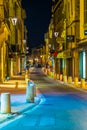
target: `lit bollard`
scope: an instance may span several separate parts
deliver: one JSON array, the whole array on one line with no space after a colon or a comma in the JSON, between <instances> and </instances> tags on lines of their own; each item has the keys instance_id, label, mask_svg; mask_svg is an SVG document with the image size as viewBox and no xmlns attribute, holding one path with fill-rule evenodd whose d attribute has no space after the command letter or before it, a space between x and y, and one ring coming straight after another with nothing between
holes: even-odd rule
<instances>
[{"instance_id":1,"label":"lit bollard","mask_svg":"<svg viewBox=\"0 0 87 130\"><path fill-rule=\"evenodd\" d=\"M51 78L51 72L49 70L49 75Z\"/></svg>"},{"instance_id":2,"label":"lit bollard","mask_svg":"<svg viewBox=\"0 0 87 130\"><path fill-rule=\"evenodd\" d=\"M50 76L50 70L48 70L48 76Z\"/></svg>"},{"instance_id":3,"label":"lit bollard","mask_svg":"<svg viewBox=\"0 0 87 130\"><path fill-rule=\"evenodd\" d=\"M28 78L26 78L26 85L28 85L28 82L31 80Z\"/></svg>"},{"instance_id":4,"label":"lit bollard","mask_svg":"<svg viewBox=\"0 0 87 130\"><path fill-rule=\"evenodd\" d=\"M85 79L81 79L81 87L84 88L85 88Z\"/></svg>"},{"instance_id":5,"label":"lit bollard","mask_svg":"<svg viewBox=\"0 0 87 130\"><path fill-rule=\"evenodd\" d=\"M75 77L74 80L74 85L77 86L78 86L78 77Z\"/></svg>"},{"instance_id":6,"label":"lit bollard","mask_svg":"<svg viewBox=\"0 0 87 130\"><path fill-rule=\"evenodd\" d=\"M15 88L18 88L18 82L15 83Z\"/></svg>"},{"instance_id":7,"label":"lit bollard","mask_svg":"<svg viewBox=\"0 0 87 130\"><path fill-rule=\"evenodd\" d=\"M54 72L52 72L52 78L54 78Z\"/></svg>"},{"instance_id":8,"label":"lit bollard","mask_svg":"<svg viewBox=\"0 0 87 130\"><path fill-rule=\"evenodd\" d=\"M8 114L6 113L11 113L11 109L10 100L10 93L2 93L1 96L1 113Z\"/></svg>"},{"instance_id":9,"label":"lit bollard","mask_svg":"<svg viewBox=\"0 0 87 130\"><path fill-rule=\"evenodd\" d=\"M34 102L34 97L36 92L35 88L35 84L31 81L29 82L28 83L26 90L26 102L31 102L29 103Z\"/></svg>"},{"instance_id":10,"label":"lit bollard","mask_svg":"<svg viewBox=\"0 0 87 130\"><path fill-rule=\"evenodd\" d=\"M71 84L72 82L72 77L70 75L68 78L68 83Z\"/></svg>"},{"instance_id":11,"label":"lit bollard","mask_svg":"<svg viewBox=\"0 0 87 130\"><path fill-rule=\"evenodd\" d=\"M47 68L47 76L49 74L49 70Z\"/></svg>"},{"instance_id":12,"label":"lit bollard","mask_svg":"<svg viewBox=\"0 0 87 130\"><path fill-rule=\"evenodd\" d=\"M59 81L59 74L57 74L57 78Z\"/></svg>"},{"instance_id":13,"label":"lit bollard","mask_svg":"<svg viewBox=\"0 0 87 130\"><path fill-rule=\"evenodd\" d=\"M62 73L61 75L60 73L60 79L62 82L63 77Z\"/></svg>"},{"instance_id":14,"label":"lit bollard","mask_svg":"<svg viewBox=\"0 0 87 130\"><path fill-rule=\"evenodd\" d=\"M28 75L25 75L25 81L28 77Z\"/></svg>"},{"instance_id":15,"label":"lit bollard","mask_svg":"<svg viewBox=\"0 0 87 130\"><path fill-rule=\"evenodd\" d=\"M50 72L51 76L52 78L52 72Z\"/></svg>"},{"instance_id":16,"label":"lit bollard","mask_svg":"<svg viewBox=\"0 0 87 130\"><path fill-rule=\"evenodd\" d=\"M29 71L27 69L25 73L26 73L27 76L29 73Z\"/></svg>"},{"instance_id":17,"label":"lit bollard","mask_svg":"<svg viewBox=\"0 0 87 130\"><path fill-rule=\"evenodd\" d=\"M44 68L44 72L46 73L46 68Z\"/></svg>"},{"instance_id":18,"label":"lit bollard","mask_svg":"<svg viewBox=\"0 0 87 130\"><path fill-rule=\"evenodd\" d=\"M66 84L67 80L67 76L65 76L67 75L63 76L63 80Z\"/></svg>"},{"instance_id":19,"label":"lit bollard","mask_svg":"<svg viewBox=\"0 0 87 130\"><path fill-rule=\"evenodd\" d=\"M46 70L46 76L47 74L47 68Z\"/></svg>"},{"instance_id":20,"label":"lit bollard","mask_svg":"<svg viewBox=\"0 0 87 130\"><path fill-rule=\"evenodd\" d=\"M36 97L36 85L34 83L34 97Z\"/></svg>"},{"instance_id":21,"label":"lit bollard","mask_svg":"<svg viewBox=\"0 0 87 130\"><path fill-rule=\"evenodd\" d=\"M54 79L57 79L57 74L55 72L54 77Z\"/></svg>"}]
</instances>

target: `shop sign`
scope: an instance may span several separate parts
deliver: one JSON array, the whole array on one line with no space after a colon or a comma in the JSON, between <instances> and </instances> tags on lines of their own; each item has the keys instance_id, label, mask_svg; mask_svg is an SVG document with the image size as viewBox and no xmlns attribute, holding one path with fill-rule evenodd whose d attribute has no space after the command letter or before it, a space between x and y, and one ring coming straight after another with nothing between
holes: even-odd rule
<instances>
[{"instance_id":1,"label":"shop sign","mask_svg":"<svg viewBox=\"0 0 87 130\"><path fill-rule=\"evenodd\" d=\"M64 58L64 56L63 52L61 52L57 54L57 58Z\"/></svg>"},{"instance_id":2,"label":"shop sign","mask_svg":"<svg viewBox=\"0 0 87 130\"><path fill-rule=\"evenodd\" d=\"M57 55L59 53L55 51L53 55L54 55L55 58Z\"/></svg>"},{"instance_id":3,"label":"shop sign","mask_svg":"<svg viewBox=\"0 0 87 130\"><path fill-rule=\"evenodd\" d=\"M70 58L72 55L71 51L63 51L65 52L61 52L57 54L57 58Z\"/></svg>"}]
</instances>

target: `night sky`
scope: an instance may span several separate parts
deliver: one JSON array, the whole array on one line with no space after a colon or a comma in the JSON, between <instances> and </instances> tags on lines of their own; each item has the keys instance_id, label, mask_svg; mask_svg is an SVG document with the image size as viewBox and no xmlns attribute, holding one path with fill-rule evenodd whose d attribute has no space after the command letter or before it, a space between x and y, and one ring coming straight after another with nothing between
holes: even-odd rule
<instances>
[{"instance_id":1,"label":"night sky","mask_svg":"<svg viewBox=\"0 0 87 130\"><path fill-rule=\"evenodd\" d=\"M51 11L52 1L50 0L22 0L22 6L26 11L26 13L27 17L25 21L25 25L27 26L28 34L28 43L31 48L35 47L39 47L39 46L44 44L45 43L44 40L44 33L47 32L49 23L51 18Z\"/></svg>"}]
</instances>

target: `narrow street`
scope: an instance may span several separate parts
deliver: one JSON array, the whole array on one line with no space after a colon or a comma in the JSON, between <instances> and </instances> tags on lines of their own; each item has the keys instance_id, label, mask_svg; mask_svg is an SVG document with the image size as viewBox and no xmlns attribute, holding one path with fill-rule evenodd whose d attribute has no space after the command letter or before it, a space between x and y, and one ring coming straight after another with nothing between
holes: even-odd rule
<instances>
[{"instance_id":1,"label":"narrow street","mask_svg":"<svg viewBox=\"0 0 87 130\"><path fill-rule=\"evenodd\" d=\"M33 70L30 75L30 79L34 81L36 85L37 92L39 92L36 94L41 94L42 99L39 105L38 105L30 111L27 111L23 113L16 119L12 121L8 124L0 129L3 130L43 130L87 130L87 93L82 92L78 90L65 85L65 84L59 82L46 76L41 70L40 68L37 68Z\"/></svg>"}]
</instances>

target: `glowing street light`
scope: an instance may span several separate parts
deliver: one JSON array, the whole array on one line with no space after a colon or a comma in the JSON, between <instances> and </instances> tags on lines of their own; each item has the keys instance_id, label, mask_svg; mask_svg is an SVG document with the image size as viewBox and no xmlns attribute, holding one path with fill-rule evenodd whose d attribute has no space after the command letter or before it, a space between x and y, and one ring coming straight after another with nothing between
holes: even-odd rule
<instances>
[{"instance_id":1,"label":"glowing street light","mask_svg":"<svg viewBox=\"0 0 87 130\"><path fill-rule=\"evenodd\" d=\"M13 25L16 26L17 22L18 19L16 17L12 17L14 18L11 18L12 22Z\"/></svg>"},{"instance_id":2,"label":"glowing street light","mask_svg":"<svg viewBox=\"0 0 87 130\"><path fill-rule=\"evenodd\" d=\"M59 32L54 32L54 36L57 37L58 37Z\"/></svg>"},{"instance_id":3,"label":"glowing street light","mask_svg":"<svg viewBox=\"0 0 87 130\"><path fill-rule=\"evenodd\" d=\"M14 29L15 33L14 39L15 45L15 54L16 66L18 63L18 58L17 49L16 36L16 27L18 20L18 18L14 17L11 18L12 24L13 25L15 30ZM18 67L17 69L16 67L14 72L18 73Z\"/></svg>"}]
</instances>

